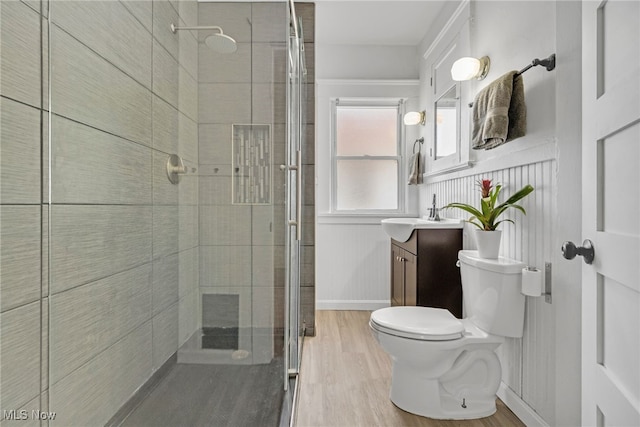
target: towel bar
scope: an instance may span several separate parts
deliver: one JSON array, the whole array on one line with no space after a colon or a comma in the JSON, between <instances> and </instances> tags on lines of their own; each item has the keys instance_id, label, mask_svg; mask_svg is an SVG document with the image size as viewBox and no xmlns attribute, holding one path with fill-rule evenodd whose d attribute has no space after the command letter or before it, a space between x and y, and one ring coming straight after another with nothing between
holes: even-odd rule
<instances>
[{"instance_id":1,"label":"towel bar","mask_svg":"<svg viewBox=\"0 0 640 427\"><path fill-rule=\"evenodd\" d=\"M424 141L424 137L420 137L422 138L417 139L414 143L412 152L415 154L415 148L417 143L420 143L422 145ZM419 152L421 151L419 146Z\"/></svg>"}]
</instances>

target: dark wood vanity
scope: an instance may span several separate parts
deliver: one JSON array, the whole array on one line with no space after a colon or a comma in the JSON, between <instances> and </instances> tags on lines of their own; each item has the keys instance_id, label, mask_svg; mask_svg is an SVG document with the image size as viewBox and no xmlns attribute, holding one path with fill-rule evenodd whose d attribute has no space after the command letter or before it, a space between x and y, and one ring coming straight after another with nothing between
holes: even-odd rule
<instances>
[{"instance_id":1,"label":"dark wood vanity","mask_svg":"<svg viewBox=\"0 0 640 427\"><path fill-rule=\"evenodd\" d=\"M458 251L462 249L462 229L415 229L407 242L401 242L391 239L391 306L422 306L443 308L447 309L458 318L462 318L462 292L460 272L456 264L458 257Z\"/></svg>"}]
</instances>

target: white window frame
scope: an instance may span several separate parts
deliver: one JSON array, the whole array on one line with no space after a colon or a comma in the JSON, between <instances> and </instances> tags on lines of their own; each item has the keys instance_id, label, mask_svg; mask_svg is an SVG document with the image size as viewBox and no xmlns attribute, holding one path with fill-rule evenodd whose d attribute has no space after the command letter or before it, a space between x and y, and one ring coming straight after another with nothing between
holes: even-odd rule
<instances>
[{"instance_id":1,"label":"white window frame","mask_svg":"<svg viewBox=\"0 0 640 427\"><path fill-rule=\"evenodd\" d=\"M331 188L330 210L332 214L362 216L375 216L401 214L406 212L405 194L404 185L405 163L403 153L404 128L402 120L404 113L406 100L397 98L390 99L386 98L332 98L331 103ZM337 209L337 162L342 159L363 159L396 160L398 165L397 170L397 209ZM367 155L357 156L337 156L337 110L339 106L370 108L388 108L392 107L397 108L397 119L396 156L371 156Z\"/></svg>"}]
</instances>

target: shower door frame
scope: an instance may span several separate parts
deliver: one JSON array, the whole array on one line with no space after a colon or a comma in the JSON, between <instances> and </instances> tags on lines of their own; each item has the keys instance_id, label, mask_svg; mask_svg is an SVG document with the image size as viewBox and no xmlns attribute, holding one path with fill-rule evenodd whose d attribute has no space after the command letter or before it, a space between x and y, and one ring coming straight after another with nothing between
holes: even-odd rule
<instances>
[{"instance_id":1,"label":"shower door frame","mask_svg":"<svg viewBox=\"0 0 640 427\"><path fill-rule=\"evenodd\" d=\"M285 355L284 378L285 390L289 388L290 379L298 377L304 332L304 326L300 320L300 278L302 227L302 183L303 171L302 158L305 120L304 109L305 80L306 72L304 60L304 46L301 22L296 14L294 0L289 0L287 11L289 31L287 35L287 83L286 87L287 109L287 125L286 164L283 168L286 172L286 230L285 255L286 263L285 286Z\"/></svg>"}]
</instances>

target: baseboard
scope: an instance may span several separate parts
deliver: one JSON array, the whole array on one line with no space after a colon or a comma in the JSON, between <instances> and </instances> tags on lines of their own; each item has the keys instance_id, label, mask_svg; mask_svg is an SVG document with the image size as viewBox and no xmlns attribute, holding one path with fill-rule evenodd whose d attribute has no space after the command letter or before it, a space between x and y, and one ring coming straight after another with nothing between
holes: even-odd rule
<instances>
[{"instance_id":1,"label":"baseboard","mask_svg":"<svg viewBox=\"0 0 640 427\"><path fill-rule=\"evenodd\" d=\"M128 400L105 425L105 427L115 427L120 426L133 410L137 408L140 403L145 399L176 364L177 362L177 351L158 369L150 377Z\"/></svg>"},{"instance_id":2,"label":"baseboard","mask_svg":"<svg viewBox=\"0 0 640 427\"><path fill-rule=\"evenodd\" d=\"M359 310L370 311L391 306L389 300L316 300L316 310Z\"/></svg>"},{"instance_id":3,"label":"baseboard","mask_svg":"<svg viewBox=\"0 0 640 427\"><path fill-rule=\"evenodd\" d=\"M549 427L549 424L543 419L524 401L510 388L503 382L501 382L497 395L510 410L528 427Z\"/></svg>"}]
</instances>

